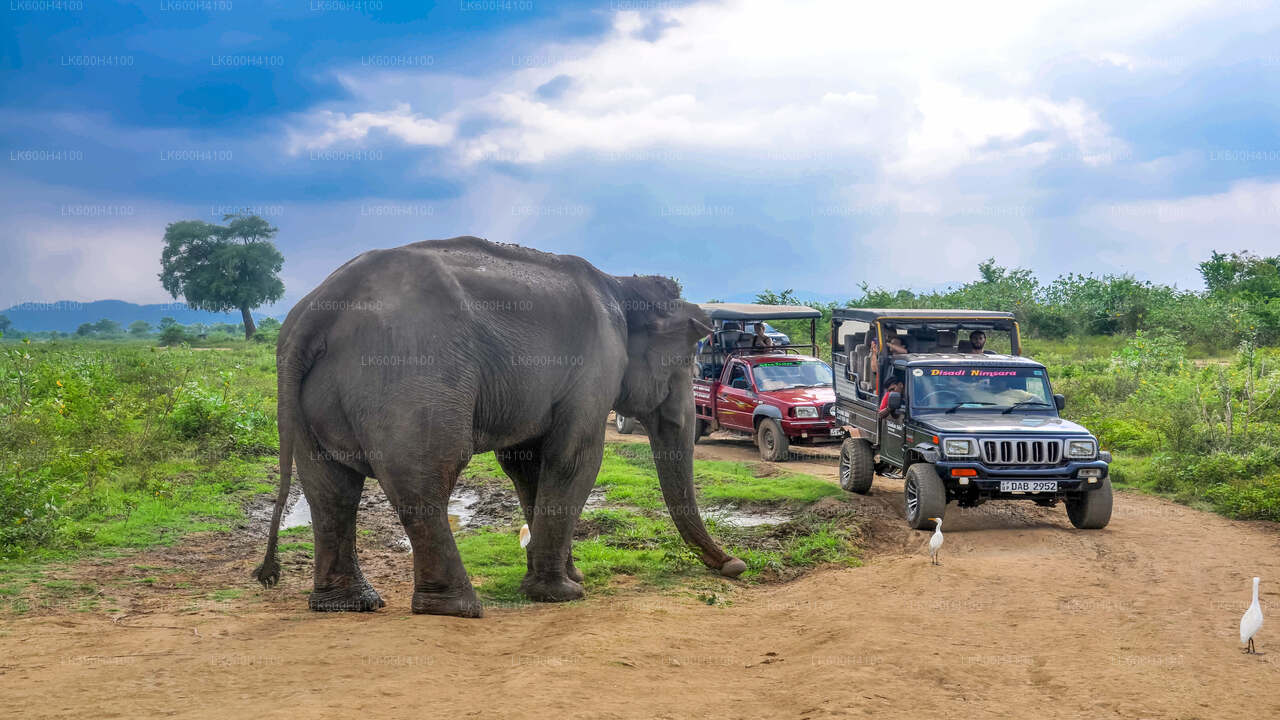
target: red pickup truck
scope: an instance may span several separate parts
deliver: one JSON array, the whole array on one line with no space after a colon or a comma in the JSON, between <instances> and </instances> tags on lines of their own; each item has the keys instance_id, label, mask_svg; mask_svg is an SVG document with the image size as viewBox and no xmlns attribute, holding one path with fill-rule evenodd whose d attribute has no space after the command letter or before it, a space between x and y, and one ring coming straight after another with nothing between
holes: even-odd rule
<instances>
[{"instance_id":1,"label":"red pickup truck","mask_svg":"<svg viewBox=\"0 0 1280 720\"><path fill-rule=\"evenodd\" d=\"M698 369L693 382L696 419L696 438L719 429L752 435L764 459L772 461L786 460L790 444L843 440L843 431L835 416L831 369L825 362L800 350L817 351L812 340L819 312L810 307L715 303L701 304L717 328L709 342L701 343L695 357ZM744 324L785 319L811 319L811 345L766 345L754 335L741 331Z\"/></svg>"}]
</instances>

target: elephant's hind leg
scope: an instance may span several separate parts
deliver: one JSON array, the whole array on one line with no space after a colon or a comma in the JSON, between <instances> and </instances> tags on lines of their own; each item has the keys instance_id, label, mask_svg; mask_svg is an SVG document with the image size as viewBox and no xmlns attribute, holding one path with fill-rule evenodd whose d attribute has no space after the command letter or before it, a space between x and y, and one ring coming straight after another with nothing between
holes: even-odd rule
<instances>
[{"instance_id":1,"label":"elephant's hind leg","mask_svg":"<svg viewBox=\"0 0 1280 720\"><path fill-rule=\"evenodd\" d=\"M429 456L418 455L410 465L398 463L379 474L380 482L397 511L413 549L414 571L414 590L412 608L413 613L476 617L483 617L483 609L463 565L448 519L448 501L458 475L466 463L461 454L436 448Z\"/></svg>"},{"instance_id":2,"label":"elephant's hind leg","mask_svg":"<svg viewBox=\"0 0 1280 720\"><path fill-rule=\"evenodd\" d=\"M530 568L520 587L531 600L549 602L559 602L580 599L585 593L582 583L569 576L570 568L577 574L571 560L572 537L579 516L594 483L602 461L604 424L583 421L571 424L561 434L549 438L542 450L537 497L531 526L532 538L529 548ZM593 415L584 412L583 417L600 417L603 413Z\"/></svg>"},{"instance_id":3,"label":"elephant's hind leg","mask_svg":"<svg viewBox=\"0 0 1280 720\"><path fill-rule=\"evenodd\" d=\"M500 465L512 480L520 502L526 523L532 528L534 524L536 501L542 456L537 443L523 446L516 446L495 451L495 455ZM565 569L567 577L578 583L582 583L585 578L581 571L577 569L571 552L567 558ZM527 571L533 572L532 547L527 552Z\"/></svg>"},{"instance_id":4,"label":"elephant's hind leg","mask_svg":"<svg viewBox=\"0 0 1280 720\"><path fill-rule=\"evenodd\" d=\"M384 606L384 601L364 577L359 567L356 552L356 516L364 481L362 475L330 459L310 442L296 444L307 451L297 454L298 475L311 512L313 530L315 563L314 590L309 597L309 607L316 611L372 611Z\"/></svg>"}]
</instances>

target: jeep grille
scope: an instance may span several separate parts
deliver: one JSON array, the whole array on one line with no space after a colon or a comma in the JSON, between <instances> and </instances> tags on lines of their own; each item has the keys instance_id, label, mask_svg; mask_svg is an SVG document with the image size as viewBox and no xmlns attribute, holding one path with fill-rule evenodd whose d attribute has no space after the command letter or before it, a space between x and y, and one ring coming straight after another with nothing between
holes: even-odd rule
<instances>
[{"instance_id":1,"label":"jeep grille","mask_svg":"<svg viewBox=\"0 0 1280 720\"><path fill-rule=\"evenodd\" d=\"M1062 455L1062 441L1058 439L982 439L981 443L983 459L987 464L1039 465L1054 465L1060 462Z\"/></svg>"}]
</instances>

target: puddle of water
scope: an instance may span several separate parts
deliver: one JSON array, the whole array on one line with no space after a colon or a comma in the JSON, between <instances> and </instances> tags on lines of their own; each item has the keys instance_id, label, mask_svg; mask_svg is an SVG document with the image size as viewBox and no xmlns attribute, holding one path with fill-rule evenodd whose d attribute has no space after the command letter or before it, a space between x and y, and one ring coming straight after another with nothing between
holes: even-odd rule
<instances>
[{"instance_id":1,"label":"puddle of water","mask_svg":"<svg viewBox=\"0 0 1280 720\"><path fill-rule=\"evenodd\" d=\"M289 509L281 523L281 530L307 525L310 525L312 521L310 509L305 497L299 494L297 500Z\"/></svg>"},{"instance_id":2,"label":"puddle of water","mask_svg":"<svg viewBox=\"0 0 1280 720\"><path fill-rule=\"evenodd\" d=\"M475 514L473 507L480 499L477 493L468 489L462 489L455 493L448 505L449 520L451 528L455 530L469 525ZM312 524L311 512L305 496L299 495L297 500L282 519L281 530Z\"/></svg>"},{"instance_id":3,"label":"puddle of water","mask_svg":"<svg viewBox=\"0 0 1280 720\"><path fill-rule=\"evenodd\" d=\"M735 508L712 508L707 511L703 518L714 520L719 523L741 527L752 527L781 524L790 520L791 516L780 513L742 511Z\"/></svg>"}]
</instances>

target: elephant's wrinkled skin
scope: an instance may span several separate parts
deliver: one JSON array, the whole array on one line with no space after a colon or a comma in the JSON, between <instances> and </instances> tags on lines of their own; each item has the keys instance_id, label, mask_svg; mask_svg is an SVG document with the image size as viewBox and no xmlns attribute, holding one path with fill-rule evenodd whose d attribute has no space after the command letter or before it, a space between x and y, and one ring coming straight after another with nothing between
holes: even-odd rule
<instances>
[{"instance_id":1,"label":"elephant's wrinkled skin","mask_svg":"<svg viewBox=\"0 0 1280 720\"><path fill-rule=\"evenodd\" d=\"M479 617L483 612L460 558L447 518L447 502L460 472L475 453L492 450L514 483L532 534L522 591L534 601L567 601L585 594L571 555L572 533L601 464L606 415L611 408L639 420L648 430L663 495L680 534L715 572L736 577L746 565L725 553L709 536L698 514L692 480L692 406L689 363L694 341L710 330L700 309L679 299L675 283L663 277L610 277L580 259L463 237L364 253L338 269L288 313L278 340L278 406L281 482L264 563L253 573L266 586L278 581L277 535L294 459L313 518L315 575L310 605L315 610L372 610L385 604L359 571L355 550L356 512L365 476L377 478L403 523L414 551L414 612Z\"/></svg>"}]
</instances>

